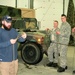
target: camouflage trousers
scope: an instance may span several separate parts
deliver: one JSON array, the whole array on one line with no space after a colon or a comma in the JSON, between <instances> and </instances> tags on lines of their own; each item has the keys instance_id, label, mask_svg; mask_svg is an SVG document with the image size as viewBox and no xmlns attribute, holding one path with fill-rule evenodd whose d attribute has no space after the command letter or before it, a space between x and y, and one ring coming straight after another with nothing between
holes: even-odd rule
<instances>
[{"instance_id":1,"label":"camouflage trousers","mask_svg":"<svg viewBox=\"0 0 75 75\"><path fill-rule=\"evenodd\" d=\"M66 65L67 67L67 54L68 46L67 45L63 45L59 44L58 47L60 55L59 58L59 66L63 67L64 69Z\"/></svg>"},{"instance_id":2,"label":"camouflage trousers","mask_svg":"<svg viewBox=\"0 0 75 75\"><path fill-rule=\"evenodd\" d=\"M17 75L18 67L18 60L15 60L11 62L0 62L0 67L1 75Z\"/></svg>"},{"instance_id":3,"label":"camouflage trousers","mask_svg":"<svg viewBox=\"0 0 75 75\"><path fill-rule=\"evenodd\" d=\"M50 62L58 63L58 45L55 43L51 43L48 49L48 58ZM54 56L53 57L53 55L54 55Z\"/></svg>"}]
</instances>

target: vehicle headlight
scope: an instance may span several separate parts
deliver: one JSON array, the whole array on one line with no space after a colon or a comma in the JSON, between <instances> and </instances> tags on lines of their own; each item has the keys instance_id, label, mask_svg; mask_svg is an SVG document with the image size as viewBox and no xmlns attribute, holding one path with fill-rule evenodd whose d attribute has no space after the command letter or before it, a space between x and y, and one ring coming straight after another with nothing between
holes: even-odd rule
<instances>
[{"instance_id":1,"label":"vehicle headlight","mask_svg":"<svg viewBox=\"0 0 75 75\"><path fill-rule=\"evenodd\" d=\"M44 40L44 38L42 37L40 38L38 38L36 39L39 44L42 44Z\"/></svg>"}]
</instances>

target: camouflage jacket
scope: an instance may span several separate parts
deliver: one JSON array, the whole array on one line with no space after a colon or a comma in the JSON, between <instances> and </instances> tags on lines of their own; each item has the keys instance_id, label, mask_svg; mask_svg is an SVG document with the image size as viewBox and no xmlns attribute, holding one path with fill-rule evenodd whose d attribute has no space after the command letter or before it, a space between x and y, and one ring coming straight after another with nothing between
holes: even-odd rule
<instances>
[{"instance_id":1,"label":"camouflage jacket","mask_svg":"<svg viewBox=\"0 0 75 75\"><path fill-rule=\"evenodd\" d=\"M63 23L62 22L60 29L59 42L59 43L68 45L71 33L71 27L69 23L67 22Z\"/></svg>"},{"instance_id":2,"label":"camouflage jacket","mask_svg":"<svg viewBox=\"0 0 75 75\"><path fill-rule=\"evenodd\" d=\"M60 30L58 29L60 28L55 28L57 29L53 28L51 31L51 33L50 38L52 42L58 42L59 38L59 36L55 33Z\"/></svg>"}]
</instances>

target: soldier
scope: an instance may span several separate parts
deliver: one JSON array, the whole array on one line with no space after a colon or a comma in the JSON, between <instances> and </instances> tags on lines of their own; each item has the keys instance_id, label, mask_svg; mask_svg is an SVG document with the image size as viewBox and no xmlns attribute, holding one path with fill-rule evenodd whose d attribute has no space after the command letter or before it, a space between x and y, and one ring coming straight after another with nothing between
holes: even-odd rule
<instances>
[{"instance_id":1,"label":"soldier","mask_svg":"<svg viewBox=\"0 0 75 75\"><path fill-rule=\"evenodd\" d=\"M72 35L74 38L74 43L75 41L75 27L73 28L72 29ZM74 75L75 74L75 70L73 70Z\"/></svg>"},{"instance_id":2,"label":"soldier","mask_svg":"<svg viewBox=\"0 0 75 75\"><path fill-rule=\"evenodd\" d=\"M60 31L57 31L57 33L59 36L59 49L58 47L60 55L59 60L59 67L57 71L58 72L64 72L65 70L66 68L67 70L67 52L69 40L71 32L71 28L70 24L66 21L66 15L62 14L61 17L62 25L61 23Z\"/></svg>"},{"instance_id":3,"label":"soldier","mask_svg":"<svg viewBox=\"0 0 75 75\"><path fill-rule=\"evenodd\" d=\"M49 64L48 62L47 66L52 67L57 67L58 66L57 62L58 64L58 49L57 51L58 47L58 43L57 45L58 39L58 34L57 36L56 31L59 31L58 25L58 21L56 19L54 22L54 27L51 31L51 43L48 49L48 54Z\"/></svg>"}]
</instances>

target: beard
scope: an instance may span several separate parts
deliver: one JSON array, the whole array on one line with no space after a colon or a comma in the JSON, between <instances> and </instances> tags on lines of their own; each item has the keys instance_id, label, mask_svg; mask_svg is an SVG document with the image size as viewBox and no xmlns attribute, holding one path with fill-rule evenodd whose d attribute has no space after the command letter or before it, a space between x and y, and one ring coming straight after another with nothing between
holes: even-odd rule
<instances>
[{"instance_id":1,"label":"beard","mask_svg":"<svg viewBox=\"0 0 75 75\"><path fill-rule=\"evenodd\" d=\"M8 26L4 25L3 24L4 29L9 31L12 27L9 25Z\"/></svg>"}]
</instances>

